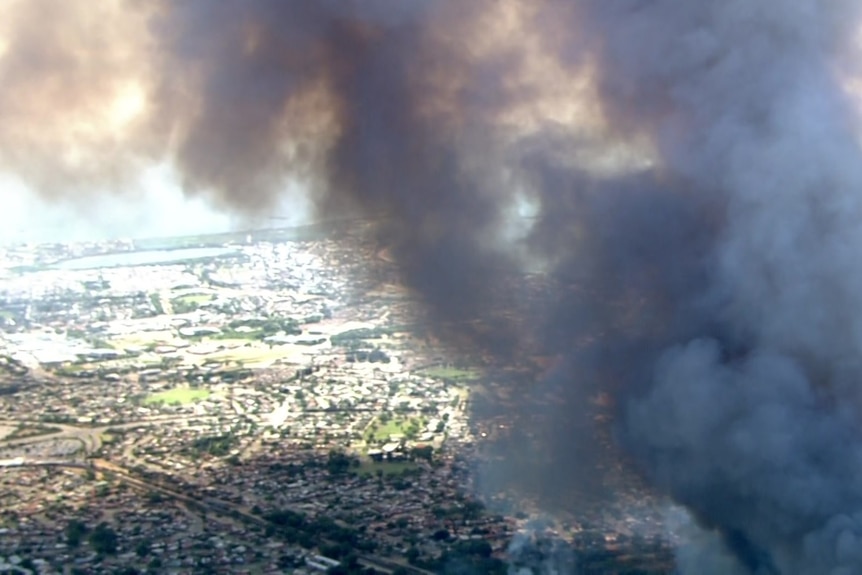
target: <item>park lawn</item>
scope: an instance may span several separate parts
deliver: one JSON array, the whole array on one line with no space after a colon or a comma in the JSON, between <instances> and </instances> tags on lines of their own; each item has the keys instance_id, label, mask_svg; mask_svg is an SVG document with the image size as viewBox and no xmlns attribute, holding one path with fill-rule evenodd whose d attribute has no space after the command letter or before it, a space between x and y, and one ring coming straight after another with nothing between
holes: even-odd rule
<instances>
[{"instance_id":1,"label":"park lawn","mask_svg":"<svg viewBox=\"0 0 862 575\"><path fill-rule=\"evenodd\" d=\"M426 418L422 417L394 417L384 424L378 418L373 422L378 426L372 431L370 425L367 429L365 436L367 442L382 441L388 441L391 435L406 435L407 430L414 421L420 430L424 428L427 424Z\"/></svg>"},{"instance_id":2,"label":"park lawn","mask_svg":"<svg viewBox=\"0 0 862 575\"><path fill-rule=\"evenodd\" d=\"M200 389L184 387L180 387L149 395L144 401L145 404L163 403L170 405L182 405L207 399L211 393L208 389Z\"/></svg>"},{"instance_id":3,"label":"park lawn","mask_svg":"<svg viewBox=\"0 0 862 575\"><path fill-rule=\"evenodd\" d=\"M405 433L405 429L409 424L409 420L398 418L394 418L383 424L379 419L374 421L378 426L370 433L372 440L388 440L391 435L402 435Z\"/></svg>"},{"instance_id":4,"label":"park lawn","mask_svg":"<svg viewBox=\"0 0 862 575\"><path fill-rule=\"evenodd\" d=\"M193 305L191 304L200 305L212 301L214 295L208 294L202 294L199 293L195 294L187 294L175 297L171 301L175 306L178 302L180 304Z\"/></svg>"},{"instance_id":5,"label":"park lawn","mask_svg":"<svg viewBox=\"0 0 862 575\"><path fill-rule=\"evenodd\" d=\"M460 382L466 382L476 380L482 375L478 370L470 368L463 369L454 367L440 366L436 366L422 370L421 373L430 377Z\"/></svg>"},{"instance_id":6,"label":"park lawn","mask_svg":"<svg viewBox=\"0 0 862 575\"><path fill-rule=\"evenodd\" d=\"M356 473L367 476L372 475L376 475L378 471L382 471L386 475L398 475L408 470L412 470L418 467L417 463L406 461L392 461L376 462L369 460L362 460L360 466L356 469Z\"/></svg>"}]
</instances>

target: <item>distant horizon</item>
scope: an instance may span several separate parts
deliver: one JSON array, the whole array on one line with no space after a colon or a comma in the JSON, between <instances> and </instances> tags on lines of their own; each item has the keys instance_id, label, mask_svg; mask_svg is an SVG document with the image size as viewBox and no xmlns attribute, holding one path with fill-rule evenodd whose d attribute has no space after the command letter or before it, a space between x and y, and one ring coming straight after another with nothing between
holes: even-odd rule
<instances>
[{"instance_id":1,"label":"distant horizon","mask_svg":"<svg viewBox=\"0 0 862 575\"><path fill-rule=\"evenodd\" d=\"M0 247L5 248L20 246L41 246L54 244L61 245L110 243L111 242L128 242L137 243L176 239L199 238L203 240L217 236L233 235L238 236L254 234L271 231L281 231L308 228L346 222L370 221L368 217L356 216L347 216L336 218L321 218L299 222L294 222L288 218L273 216L254 224L245 225L238 223L236 228L217 230L204 230L197 232L181 232L156 235L144 235L120 237L107 237L95 239L82 239L31 241L0 241ZM180 249L189 249L185 246L169 247L154 247L136 246L135 251L156 251Z\"/></svg>"},{"instance_id":2,"label":"distant horizon","mask_svg":"<svg viewBox=\"0 0 862 575\"><path fill-rule=\"evenodd\" d=\"M272 208L272 213L253 216L238 214L226 208L219 208L205 197L189 195L183 192L175 177L163 168L156 168L144 175L138 188L125 194L96 195L85 205L73 201L51 200L35 193L13 175L0 172L0 195L4 200L0 214L0 246L31 244L92 242L176 237L190 235L228 233L271 226L271 222L279 221L290 227L315 223L311 208L301 189L289 190L281 204Z\"/></svg>"}]
</instances>

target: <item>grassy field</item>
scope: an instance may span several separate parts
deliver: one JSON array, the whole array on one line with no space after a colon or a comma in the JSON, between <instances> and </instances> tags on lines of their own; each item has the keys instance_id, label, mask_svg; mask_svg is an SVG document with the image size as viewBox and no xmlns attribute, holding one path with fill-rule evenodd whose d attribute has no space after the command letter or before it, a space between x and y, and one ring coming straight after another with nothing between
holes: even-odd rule
<instances>
[{"instance_id":1,"label":"grassy field","mask_svg":"<svg viewBox=\"0 0 862 575\"><path fill-rule=\"evenodd\" d=\"M430 377L458 382L466 382L476 380L482 375L478 370L469 368L464 369L448 366L435 366L421 371L421 373Z\"/></svg>"},{"instance_id":2,"label":"grassy field","mask_svg":"<svg viewBox=\"0 0 862 575\"><path fill-rule=\"evenodd\" d=\"M181 405L199 401L210 397L210 391L205 389L196 389L184 387L180 387L169 390L149 395L144 401L145 404L164 403L170 405Z\"/></svg>"},{"instance_id":3,"label":"grassy field","mask_svg":"<svg viewBox=\"0 0 862 575\"><path fill-rule=\"evenodd\" d=\"M424 417L405 418L403 417L395 417L384 423L377 419L367 428L365 435L366 441L370 443L382 441L386 441L393 435L407 435L409 429L412 425L417 431L423 429L427 423Z\"/></svg>"},{"instance_id":4,"label":"grassy field","mask_svg":"<svg viewBox=\"0 0 862 575\"><path fill-rule=\"evenodd\" d=\"M188 294L175 297L171 301L173 305L200 305L212 301L213 297L211 294Z\"/></svg>"},{"instance_id":5,"label":"grassy field","mask_svg":"<svg viewBox=\"0 0 862 575\"><path fill-rule=\"evenodd\" d=\"M371 438L371 440L387 440L392 435L403 435L408 424L408 421L399 418L395 418L383 424L379 420L375 420L376 426L374 429L370 428L366 436Z\"/></svg>"},{"instance_id":6,"label":"grassy field","mask_svg":"<svg viewBox=\"0 0 862 575\"><path fill-rule=\"evenodd\" d=\"M380 462L376 462L368 460L363 460L358 468L356 472L361 475L376 475L379 471L386 475L398 475L408 470L412 470L418 467L416 463L406 461Z\"/></svg>"}]
</instances>

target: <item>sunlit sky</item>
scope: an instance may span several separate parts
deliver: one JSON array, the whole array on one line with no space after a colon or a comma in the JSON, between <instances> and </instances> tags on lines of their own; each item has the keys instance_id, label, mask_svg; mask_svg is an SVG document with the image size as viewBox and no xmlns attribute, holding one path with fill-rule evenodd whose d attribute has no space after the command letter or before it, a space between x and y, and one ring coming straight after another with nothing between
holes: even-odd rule
<instances>
[{"instance_id":1,"label":"sunlit sky","mask_svg":"<svg viewBox=\"0 0 862 575\"><path fill-rule=\"evenodd\" d=\"M236 225L228 216L218 213L199 200L191 200L184 197L180 190L169 182L151 183L134 196L123 197L101 196L100 200L81 205L72 205L47 201L38 197L17 179L8 175L0 178L0 192L4 200L0 216L0 243L89 241L116 238L133 238L176 235L228 230Z\"/></svg>"},{"instance_id":2,"label":"sunlit sky","mask_svg":"<svg viewBox=\"0 0 862 575\"><path fill-rule=\"evenodd\" d=\"M14 175L0 173L0 244L56 242L93 241L113 239L160 237L282 226L300 225L309 221L308 211L297 192L286 194L284 204L256 220L240 217L212 206L203 197L187 197L166 168L153 168L144 174L137 190L118 194L95 194L91 201L75 204L46 200L34 193Z\"/></svg>"}]
</instances>

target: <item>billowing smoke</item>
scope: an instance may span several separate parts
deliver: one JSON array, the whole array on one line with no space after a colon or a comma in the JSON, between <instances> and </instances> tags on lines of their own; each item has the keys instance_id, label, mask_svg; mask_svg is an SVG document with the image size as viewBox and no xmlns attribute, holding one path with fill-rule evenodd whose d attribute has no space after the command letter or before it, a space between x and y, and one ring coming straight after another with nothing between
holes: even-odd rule
<instances>
[{"instance_id":1,"label":"billowing smoke","mask_svg":"<svg viewBox=\"0 0 862 575\"><path fill-rule=\"evenodd\" d=\"M722 223L706 254L706 283L673 304L673 310L683 312L681 328L657 357L649 356L650 383L626 408L627 441L656 483L686 505L703 524L717 529L742 564L754 573L848 573L860 571L858 511L862 496L856 477L862 468L859 445L860 319L862 278L852 263L862 241L860 192L862 175L854 116L841 77L842 58L850 53L859 19L845 4L724 2L721 7L693 7L671 2L648 3L609 2L592 10L604 33L602 55L604 102L629 125L646 125L658 145L663 168L684 182L685 193L722 197Z\"/></svg>"},{"instance_id":2,"label":"billowing smoke","mask_svg":"<svg viewBox=\"0 0 862 575\"><path fill-rule=\"evenodd\" d=\"M3 6L0 46L0 168L22 176L39 193L73 203L98 190L120 188L141 164L171 162L188 190L230 210L266 211L290 183L301 183L324 215L359 212L377 217L407 280L441 322L478 316L495 327L468 335L502 353L526 349L563 356L554 379L553 432L540 436L551 456L547 474L554 490L565 491L591 454L576 438L585 398L604 392L618 407L616 439L654 485L682 504L724 549L702 557L733 557L741 573L846 574L862 572L862 271L857 262L862 243L862 169L853 69L860 18L854 1L732 0L715 3L680 0L251 0L244 2L185 1L160 3L17 0ZM520 303L526 292L510 289L513 269L541 269L550 287L541 301L522 305L526 324L498 311Z\"/></svg>"},{"instance_id":3,"label":"billowing smoke","mask_svg":"<svg viewBox=\"0 0 862 575\"><path fill-rule=\"evenodd\" d=\"M534 520L533 525L529 525L527 531L516 533L509 546L508 553L511 559L511 563L508 571L510 575L531 575L535 573L542 575L568 575L577 572L577 561L573 551L559 541L535 536L543 529L541 523Z\"/></svg>"}]
</instances>

